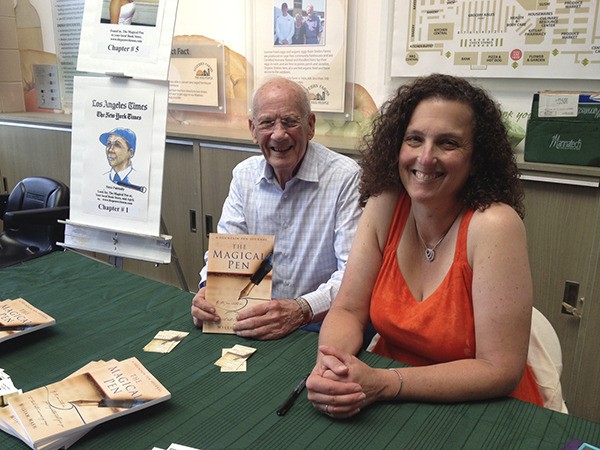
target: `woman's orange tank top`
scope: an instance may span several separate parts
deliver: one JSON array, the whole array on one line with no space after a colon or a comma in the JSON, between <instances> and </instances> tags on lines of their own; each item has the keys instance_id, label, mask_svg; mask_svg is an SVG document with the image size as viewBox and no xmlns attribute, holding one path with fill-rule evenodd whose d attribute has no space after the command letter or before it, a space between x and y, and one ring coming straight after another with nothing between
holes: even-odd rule
<instances>
[{"instance_id":1,"label":"woman's orange tank top","mask_svg":"<svg viewBox=\"0 0 600 450\"><path fill-rule=\"evenodd\" d=\"M472 300L472 271L467 258L467 233L474 211L468 211L464 214L460 224L453 263L441 284L430 296L422 301L417 301L409 289L398 266L396 251L406 224L411 204L408 196L404 193L398 201L384 252L382 266L372 294L370 309L370 314L373 325L381 337L374 348L374 352L414 366L421 366L475 357L476 344ZM510 396L543 406L543 402L531 370L527 367L521 382Z\"/></svg>"}]
</instances>

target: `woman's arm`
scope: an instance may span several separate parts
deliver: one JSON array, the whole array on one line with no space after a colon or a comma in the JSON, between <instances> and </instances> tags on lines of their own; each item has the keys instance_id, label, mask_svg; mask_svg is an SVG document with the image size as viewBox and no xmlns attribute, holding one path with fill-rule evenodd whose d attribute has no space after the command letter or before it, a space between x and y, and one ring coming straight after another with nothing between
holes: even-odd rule
<instances>
[{"instance_id":1,"label":"woman's arm","mask_svg":"<svg viewBox=\"0 0 600 450\"><path fill-rule=\"evenodd\" d=\"M342 351L354 354L358 352L362 343L363 331L369 320L370 297L381 266L383 251L397 199L397 195L387 193L373 198L369 199L361 216L355 237L352 244L339 292L335 299L329 312L326 316L319 334L319 344L334 347Z\"/></svg>"},{"instance_id":2,"label":"woman's arm","mask_svg":"<svg viewBox=\"0 0 600 450\"><path fill-rule=\"evenodd\" d=\"M121 0L111 0L109 8L110 16L110 23L113 24L117 24L119 20L120 11L121 7Z\"/></svg>"},{"instance_id":3,"label":"woman's arm","mask_svg":"<svg viewBox=\"0 0 600 450\"><path fill-rule=\"evenodd\" d=\"M357 413L366 396L357 380L359 376L357 370L370 369L353 356L361 347L364 329L368 323L371 292L376 281L382 261L382 256L398 195L387 193L369 199L360 220L339 292L323 323L319 335L319 350L315 367L307 382L309 398L317 408L324 411L325 405L336 404L339 414L343 409L345 416Z\"/></svg>"}]
</instances>

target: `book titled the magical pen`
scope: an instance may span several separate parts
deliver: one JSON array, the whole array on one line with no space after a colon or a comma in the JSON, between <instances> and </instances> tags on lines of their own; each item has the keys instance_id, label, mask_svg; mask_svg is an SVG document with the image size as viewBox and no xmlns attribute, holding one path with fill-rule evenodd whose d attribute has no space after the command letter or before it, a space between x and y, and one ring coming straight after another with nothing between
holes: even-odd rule
<instances>
[{"instance_id":1,"label":"book titled the magical pen","mask_svg":"<svg viewBox=\"0 0 600 450\"><path fill-rule=\"evenodd\" d=\"M8 398L8 405L0 409L0 430L19 438L33 449L47 450L67 448L97 425L146 408L169 399L171 394L141 363L137 358L133 357L123 360L93 361L61 381L54 382Z\"/></svg>"},{"instance_id":2,"label":"book titled the magical pen","mask_svg":"<svg viewBox=\"0 0 600 450\"><path fill-rule=\"evenodd\" d=\"M56 324L55 319L32 305L26 300L22 298L18 298L13 300L9 299L0 301L0 342L20 336Z\"/></svg>"},{"instance_id":3,"label":"book titled the magical pen","mask_svg":"<svg viewBox=\"0 0 600 450\"><path fill-rule=\"evenodd\" d=\"M207 265L206 300L213 305L221 319L219 323L203 322L203 333L216 333L233 334L233 326L238 312L261 302L271 300L272 281L271 276L274 242L274 235L258 235L224 234L210 233L209 238L209 244Z\"/></svg>"}]
</instances>

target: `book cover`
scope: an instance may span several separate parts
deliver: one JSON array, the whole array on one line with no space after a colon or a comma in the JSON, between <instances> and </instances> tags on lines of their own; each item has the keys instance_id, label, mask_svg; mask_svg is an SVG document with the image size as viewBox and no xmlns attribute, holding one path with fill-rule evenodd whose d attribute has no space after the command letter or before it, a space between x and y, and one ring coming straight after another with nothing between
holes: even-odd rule
<instances>
[{"instance_id":1,"label":"book cover","mask_svg":"<svg viewBox=\"0 0 600 450\"><path fill-rule=\"evenodd\" d=\"M94 365L88 371L10 398L8 403L22 430L22 438L31 448L43 448L49 444L60 445L60 441L69 442L75 436L80 436L86 431L99 424L145 408L169 399L171 395L149 371L135 357L122 361L115 361Z\"/></svg>"},{"instance_id":2,"label":"book cover","mask_svg":"<svg viewBox=\"0 0 600 450\"><path fill-rule=\"evenodd\" d=\"M56 324L55 319L32 305L26 300L22 298L13 300L7 299L0 302L0 342L32 332Z\"/></svg>"},{"instance_id":3,"label":"book cover","mask_svg":"<svg viewBox=\"0 0 600 450\"><path fill-rule=\"evenodd\" d=\"M261 302L270 300L272 287L272 257L275 238L271 235L258 235L224 234L210 233L209 238L209 244L207 266L206 300L214 306L221 319L219 323L204 322L202 330L206 333L213 333L234 334L233 327L238 312Z\"/></svg>"},{"instance_id":4,"label":"book cover","mask_svg":"<svg viewBox=\"0 0 600 450\"><path fill-rule=\"evenodd\" d=\"M27 435L10 406L7 405L0 408L0 430L17 438L25 442L29 443ZM87 433L87 429L80 432L73 433L66 437L60 438L42 445L37 446L37 449L42 450L67 449ZM93 368L106 364L106 361L92 361L90 362L67 377L72 377L84 373ZM118 361L115 360L108 361L113 364Z\"/></svg>"}]
</instances>

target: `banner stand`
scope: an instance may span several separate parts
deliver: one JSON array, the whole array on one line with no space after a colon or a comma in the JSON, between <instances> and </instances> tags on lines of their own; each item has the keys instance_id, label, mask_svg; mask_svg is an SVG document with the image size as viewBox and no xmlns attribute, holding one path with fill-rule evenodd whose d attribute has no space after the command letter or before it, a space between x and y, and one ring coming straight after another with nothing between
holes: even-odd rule
<instances>
[{"instance_id":1,"label":"banner stand","mask_svg":"<svg viewBox=\"0 0 600 450\"><path fill-rule=\"evenodd\" d=\"M111 257L111 263L117 267L122 267L122 258L131 258L161 264L167 264L171 263L172 237L167 235L152 236L92 226L67 221L58 221L65 224L65 235L63 243L59 242L58 246L106 254Z\"/></svg>"}]
</instances>

